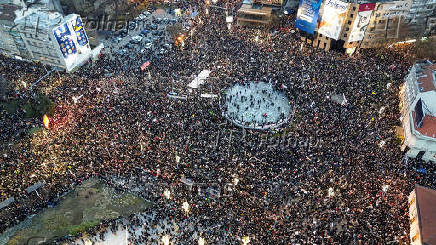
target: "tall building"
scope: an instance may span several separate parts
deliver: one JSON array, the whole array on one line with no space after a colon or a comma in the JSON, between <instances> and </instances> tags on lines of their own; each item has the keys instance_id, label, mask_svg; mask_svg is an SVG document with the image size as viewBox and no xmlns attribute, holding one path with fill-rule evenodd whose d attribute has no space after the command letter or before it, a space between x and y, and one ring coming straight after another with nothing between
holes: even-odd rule
<instances>
[{"instance_id":1,"label":"tall building","mask_svg":"<svg viewBox=\"0 0 436 245\"><path fill-rule=\"evenodd\" d=\"M402 150L409 148L407 155L413 158L419 157L426 161L431 161L436 162L436 65L428 61L423 61L415 64L411 67L410 72L406 78L404 83L400 90L400 101L401 118L404 134L404 141L402 146Z\"/></svg>"},{"instance_id":2,"label":"tall building","mask_svg":"<svg viewBox=\"0 0 436 245\"><path fill-rule=\"evenodd\" d=\"M91 50L87 36L80 16L73 14L65 16L56 11L56 5L50 5L51 1L47 0L34 4L17 4L17 0L11 1L0 5L2 10L0 16L0 52L11 57L31 61L38 61L42 63L61 68L67 71L72 71L87 61L91 55Z\"/></svg>"},{"instance_id":3,"label":"tall building","mask_svg":"<svg viewBox=\"0 0 436 245\"><path fill-rule=\"evenodd\" d=\"M327 50L332 47L356 49L357 48L373 48L387 45L393 43L436 34L436 0L413 0L391 1L366 1L328 0L322 1L320 9L317 5L317 0L301 0L297 14L296 27L310 34L304 39L313 44L313 46L323 48ZM306 25L300 25L303 21Z\"/></svg>"},{"instance_id":4,"label":"tall building","mask_svg":"<svg viewBox=\"0 0 436 245\"><path fill-rule=\"evenodd\" d=\"M422 186L416 185L414 190L410 194L408 198L409 204L410 237L410 245L427 245L436 244L436 190L430 189Z\"/></svg>"}]
</instances>

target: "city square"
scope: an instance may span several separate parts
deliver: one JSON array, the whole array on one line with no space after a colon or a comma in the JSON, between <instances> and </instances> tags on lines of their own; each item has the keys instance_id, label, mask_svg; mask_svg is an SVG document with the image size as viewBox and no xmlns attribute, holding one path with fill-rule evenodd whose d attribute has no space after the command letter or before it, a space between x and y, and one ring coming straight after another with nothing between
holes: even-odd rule
<instances>
[{"instance_id":1,"label":"city square","mask_svg":"<svg viewBox=\"0 0 436 245\"><path fill-rule=\"evenodd\" d=\"M422 195L436 189L436 164L433 160L436 142L436 85L434 57L420 57L416 47L420 41L396 42L376 48L359 48L351 57L345 50L350 48L333 49L340 44L330 41L331 51L315 46L315 40L309 41L295 14L280 15L275 26L268 28L251 28L239 23L249 21L248 14L236 15L243 2L218 0L212 3L206 1L159 3L135 16L137 29L99 32L101 45L94 47L77 43L77 57L59 44L59 62L46 63L19 59L10 55L0 55L0 244L40 244L154 244L158 245L196 244L412 244L417 238L413 234L410 206L421 205ZM420 241L427 239L435 227L422 228ZM68 17L65 25L72 33L79 29ZM421 214L430 209L422 205ZM60 40L69 48L73 44ZM83 32L76 35L84 41ZM64 214L72 205L71 212Z\"/></svg>"}]
</instances>

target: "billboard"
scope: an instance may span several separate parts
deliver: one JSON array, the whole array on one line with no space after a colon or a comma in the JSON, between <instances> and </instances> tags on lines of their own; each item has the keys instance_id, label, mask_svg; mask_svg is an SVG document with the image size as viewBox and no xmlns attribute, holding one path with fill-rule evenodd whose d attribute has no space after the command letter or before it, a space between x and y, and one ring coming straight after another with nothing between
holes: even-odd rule
<instances>
[{"instance_id":1,"label":"billboard","mask_svg":"<svg viewBox=\"0 0 436 245\"><path fill-rule=\"evenodd\" d=\"M344 21L346 17L349 4L342 2L338 0L328 0L325 3L321 22L318 29L318 33L326 36L333 39L338 40L341 33L342 28Z\"/></svg>"},{"instance_id":2,"label":"billboard","mask_svg":"<svg viewBox=\"0 0 436 245\"><path fill-rule=\"evenodd\" d=\"M77 16L73 22L72 20L71 27L72 25L72 30L74 30L76 36L77 42L81 47L86 46L88 43L88 39L85 32L82 21L80 17L81 16Z\"/></svg>"},{"instance_id":3,"label":"billboard","mask_svg":"<svg viewBox=\"0 0 436 245\"><path fill-rule=\"evenodd\" d=\"M319 10L322 2L322 0L300 0L299 7L297 13L296 24L296 28L297 28L308 33L313 34L317 25L318 18L319 14Z\"/></svg>"},{"instance_id":4,"label":"billboard","mask_svg":"<svg viewBox=\"0 0 436 245\"><path fill-rule=\"evenodd\" d=\"M76 54L77 52L76 46L72 38L70 30L68 27L66 23L63 24L59 26L60 27L55 28L53 32L56 40L59 45L60 50L64 58L66 59L70 56Z\"/></svg>"},{"instance_id":5,"label":"billboard","mask_svg":"<svg viewBox=\"0 0 436 245\"><path fill-rule=\"evenodd\" d=\"M359 5L359 9L355 20L354 21L353 25L348 42L352 42L359 41L363 40L365 31L367 27L369 24L371 15L376 5L376 3L368 3L366 4L361 4Z\"/></svg>"}]
</instances>

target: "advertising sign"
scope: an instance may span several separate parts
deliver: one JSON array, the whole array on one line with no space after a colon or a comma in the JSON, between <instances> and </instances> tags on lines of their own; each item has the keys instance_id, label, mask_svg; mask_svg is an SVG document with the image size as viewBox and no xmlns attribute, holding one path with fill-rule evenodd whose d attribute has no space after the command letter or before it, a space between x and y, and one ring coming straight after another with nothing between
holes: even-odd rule
<instances>
[{"instance_id":1,"label":"advertising sign","mask_svg":"<svg viewBox=\"0 0 436 245\"><path fill-rule=\"evenodd\" d=\"M69 56L77 53L76 45L75 44L72 39L70 30L69 29L66 23L56 28L53 32L56 39L59 45L61 53L62 53L65 60Z\"/></svg>"},{"instance_id":2,"label":"advertising sign","mask_svg":"<svg viewBox=\"0 0 436 245\"><path fill-rule=\"evenodd\" d=\"M352 42L359 41L363 40L365 32L366 29L369 24L371 15L376 5L375 3L369 3L367 4L361 4L359 5L359 9L355 20L354 21L353 25L348 42Z\"/></svg>"},{"instance_id":3,"label":"advertising sign","mask_svg":"<svg viewBox=\"0 0 436 245\"><path fill-rule=\"evenodd\" d=\"M81 47L86 46L88 43L88 39L85 32L81 18L78 15L72 23L72 28L74 31L76 36L77 42Z\"/></svg>"},{"instance_id":4,"label":"advertising sign","mask_svg":"<svg viewBox=\"0 0 436 245\"><path fill-rule=\"evenodd\" d=\"M296 26L297 28L308 33L313 34L317 25L318 18L319 14L319 10L322 2L322 0L300 0L298 12L297 11Z\"/></svg>"},{"instance_id":5,"label":"advertising sign","mask_svg":"<svg viewBox=\"0 0 436 245\"><path fill-rule=\"evenodd\" d=\"M349 4L338 0L328 0L325 4L321 22L318 29L318 33L334 39L338 40L340 35L345 18L347 14L347 11Z\"/></svg>"}]
</instances>

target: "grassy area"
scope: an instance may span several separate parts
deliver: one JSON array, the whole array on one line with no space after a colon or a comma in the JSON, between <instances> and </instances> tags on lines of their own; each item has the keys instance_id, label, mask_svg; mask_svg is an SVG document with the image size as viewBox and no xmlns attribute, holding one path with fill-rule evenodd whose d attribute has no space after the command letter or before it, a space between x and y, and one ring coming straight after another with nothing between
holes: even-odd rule
<instances>
[{"instance_id":1,"label":"grassy area","mask_svg":"<svg viewBox=\"0 0 436 245\"><path fill-rule=\"evenodd\" d=\"M37 94L34 98L28 100L18 99L12 100L8 102L0 104L2 108L6 110L10 114L16 113L19 108L23 109L25 112L25 117L28 118L42 117L45 114L49 114L53 113L56 104L51 101L46 95L41 94Z\"/></svg>"},{"instance_id":2,"label":"grassy area","mask_svg":"<svg viewBox=\"0 0 436 245\"><path fill-rule=\"evenodd\" d=\"M133 213L139 212L150 206L151 204L140 198L130 193L118 193L113 189L107 186L99 180L95 179L91 179L86 181L80 186L66 196L56 207L46 209L32 218L31 224L15 233L9 240L8 245L21 244L26 244L27 239L35 239L40 236L40 240L46 239L46 241L50 241L57 237L62 237L66 235L76 235L84 232L97 225L103 220L118 218L120 216L127 216Z\"/></svg>"}]
</instances>

